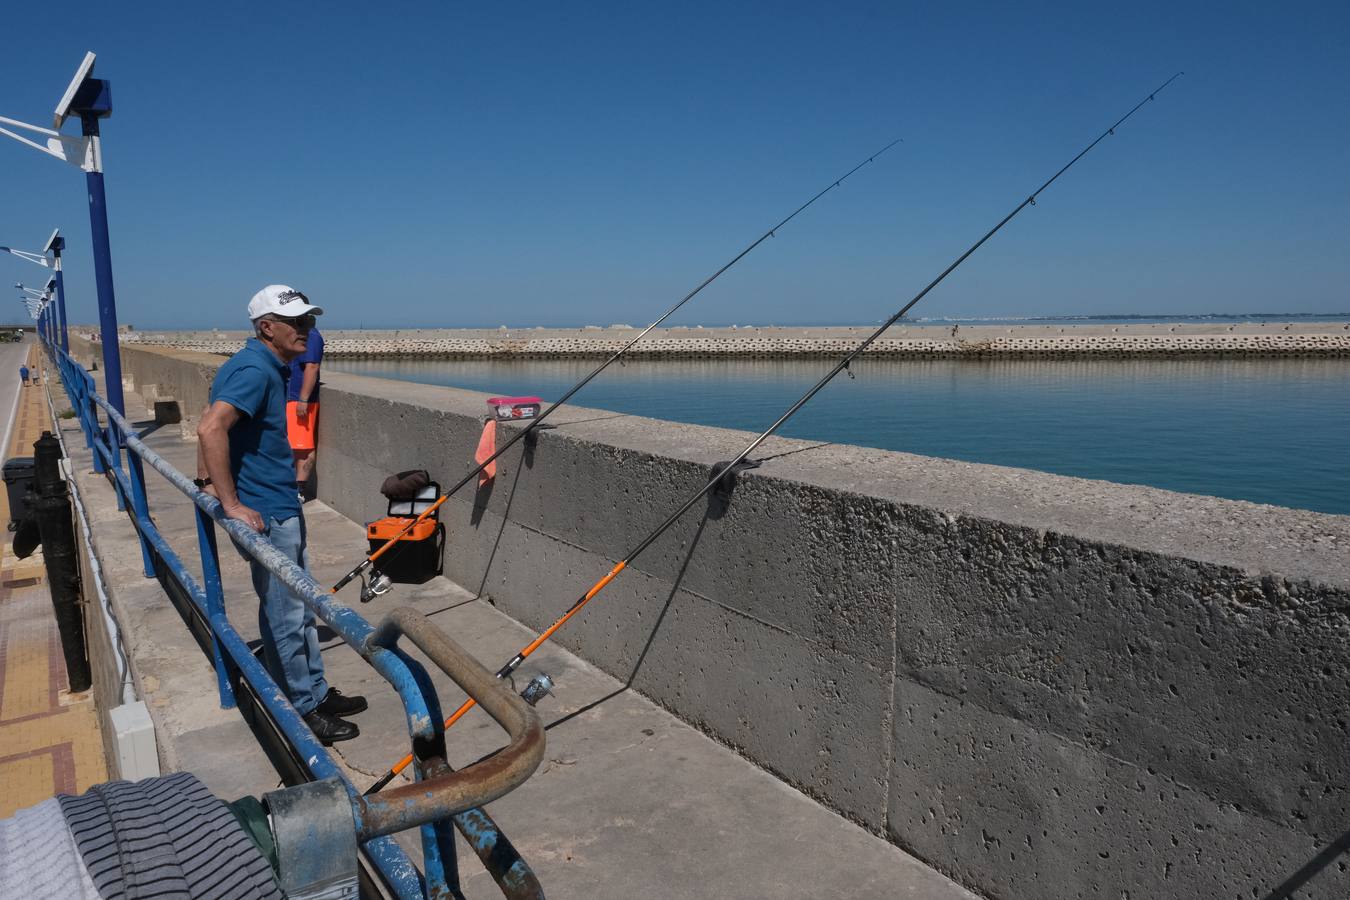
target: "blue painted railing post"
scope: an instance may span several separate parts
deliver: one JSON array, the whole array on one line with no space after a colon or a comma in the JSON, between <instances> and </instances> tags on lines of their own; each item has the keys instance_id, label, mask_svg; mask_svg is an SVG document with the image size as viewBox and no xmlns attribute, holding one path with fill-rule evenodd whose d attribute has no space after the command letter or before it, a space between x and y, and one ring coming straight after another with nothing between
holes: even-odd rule
<instances>
[{"instance_id":1,"label":"blue painted railing post","mask_svg":"<svg viewBox=\"0 0 1350 900\"><path fill-rule=\"evenodd\" d=\"M107 470L107 465L102 455L99 451L105 432L99 427L98 410L95 398L97 393L96 386L91 375L86 370L84 374L85 388L85 396L87 401L86 416L90 429L90 447L93 452L93 471L97 474L104 474Z\"/></svg>"},{"instance_id":2,"label":"blue painted railing post","mask_svg":"<svg viewBox=\"0 0 1350 900\"><path fill-rule=\"evenodd\" d=\"M448 819L421 825L419 829L423 853L423 872L427 885L428 897L458 896L460 888L453 826ZM425 776L421 769L420 761L415 761L416 780L424 780Z\"/></svg>"},{"instance_id":3,"label":"blue painted railing post","mask_svg":"<svg viewBox=\"0 0 1350 900\"><path fill-rule=\"evenodd\" d=\"M67 357L67 364L70 371L70 377L67 383L67 387L71 392L72 407L76 412L83 434L86 448L92 450L93 442L89 419L89 412L92 407L92 402L88 396L86 379L87 375L82 366L78 366L71 358ZM94 460L97 461L97 453Z\"/></svg>"},{"instance_id":4,"label":"blue painted railing post","mask_svg":"<svg viewBox=\"0 0 1350 900\"><path fill-rule=\"evenodd\" d=\"M195 509L203 576L207 615L214 622L217 616L225 618L222 582L220 572L214 521L200 508ZM221 709L235 708L236 701L216 631L213 626L211 640L213 664L216 670Z\"/></svg>"},{"instance_id":5,"label":"blue painted railing post","mask_svg":"<svg viewBox=\"0 0 1350 900\"><path fill-rule=\"evenodd\" d=\"M115 474L121 474L123 470L123 462L120 452L120 447L123 441L119 426L110 417L107 427L108 450ZM114 477L113 482L118 511L125 511L129 499L123 486L121 479Z\"/></svg>"},{"instance_id":6,"label":"blue painted railing post","mask_svg":"<svg viewBox=\"0 0 1350 900\"><path fill-rule=\"evenodd\" d=\"M133 509L137 517L144 519L147 523L150 521L143 465L139 455L128 451L127 460L129 477L131 484ZM144 573L147 578L155 577L155 573L150 543L138 527L138 535L142 552Z\"/></svg>"},{"instance_id":7,"label":"blue painted railing post","mask_svg":"<svg viewBox=\"0 0 1350 900\"><path fill-rule=\"evenodd\" d=\"M92 451L94 445L93 440L93 434L96 422L90 422L90 414L94 407L93 402L89 395L89 387L88 374L81 365L75 373L74 379L77 383L78 404L76 408L85 434L86 447ZM97 462L97 454L94 454L95 462ZM96 468L95 472L102 471Z\"/></svg>"}]
</instances>

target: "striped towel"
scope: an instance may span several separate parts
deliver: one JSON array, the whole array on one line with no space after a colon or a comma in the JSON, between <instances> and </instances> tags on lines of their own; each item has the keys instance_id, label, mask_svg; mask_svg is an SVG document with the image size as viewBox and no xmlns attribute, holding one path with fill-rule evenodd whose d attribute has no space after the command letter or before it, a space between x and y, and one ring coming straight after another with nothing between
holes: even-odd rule
<instances>
[{"instance_id":1,"label":"striped towel","mask_svg":"<svg viewBox=\"0 0 1350 900\"><path fill-rule=\"evenodd\" d=\"M97 785L81 796L59 795L58 800L67 825L99 896L108 900L140 898L209 898L213 900L248 900L255 897L282 900L283 895L275 881L271 867L222 801L213 796L192 773L183 772L136 782L116 781Z\"/></svg>"}]
</instances>

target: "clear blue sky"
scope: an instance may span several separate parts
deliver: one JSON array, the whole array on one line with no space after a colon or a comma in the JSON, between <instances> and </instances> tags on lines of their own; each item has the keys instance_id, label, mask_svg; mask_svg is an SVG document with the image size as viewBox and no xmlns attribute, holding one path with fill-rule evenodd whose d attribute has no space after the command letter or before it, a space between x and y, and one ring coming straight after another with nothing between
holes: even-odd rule
<instances>
[{"instance_id":1,"label":"clear blue sky","mask_svg":"<svg viewBox=\"0 0 1350 900\"><path fill-rule=\"evenodd\" d=\"M97 75L112 80L115 111L103 130L120 320L140 327L242 326L246 299L265 282L289 282L329 308L329 327L644 324L807 197L896 135L906 141L799 218L691 304L680 322L777 324L875 321L889 314L1105 126L1178 69L1188 73L1083 161L914 312L932 316L1348 311L1350 300L1350 3L982 4L806 3L202 4L9 4L0 74L0 114L44 124L84 50L98 52ZM0 243L34 249L57 224L65 231L72 319L96 320L82 174L0 137ZM6 256L0 278L41 283L42 270Z\"/></svg>"}]
</instances>

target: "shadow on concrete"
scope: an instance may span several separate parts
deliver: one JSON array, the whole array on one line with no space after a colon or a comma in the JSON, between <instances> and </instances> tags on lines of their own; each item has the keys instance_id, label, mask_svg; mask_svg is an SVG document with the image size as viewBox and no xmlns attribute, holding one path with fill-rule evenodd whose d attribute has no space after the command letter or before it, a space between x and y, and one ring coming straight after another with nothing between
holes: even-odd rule
<instances>
[{"instance_id":1,"label":"shadow on concrete","mask_svg":"<svg viewBox=\"0 0 1350 900\"><path fill-rule=\"evenodd\" d=\"M429 618L438 614L451 611L465 605L475 602L477 597L447 605L438 609L426 612L424 615Z\"/></svg>"},{"instance_id":2,"label":"shadow on concrete","mask_svg":"<svg viewBox=\"0 0 1350 900\"><path fill-rule=\"evenodd\" d=\"M1329 866L1340 856L1350 849L1350 831L1346 831L1266 896L1263 900L1288 900L1293 897L1294 893L1313 879L1316 875Z\"/></svg>"},{"instance_id":3,"label":"shadow on concrete","mask_svg":"<svg viewBox=\"0 0 1350 900\"><path fill-rule=\"evenodd\" d=\"M531 433L523 442L524 447L522 455L523 465L517 466L514 477L506 498L506 504L501 516L501 524L495 537L478 586L474 591L474 599L481 598L501 541L518 487L521 474L526 468L532 468L534 447L537 441L532 440L535 434ZM476 496L471 521L474 527L478 526L486 509L487 501L491 494L495 479L480 488Z\"/></svg>"},{"instance_id":4,"label":"shadow on concrete","mask_svg":"<svg viewBox=\"0 0 1350 900\"><path fill-rule=\"evenodd\" d=\"M555 428L564 428L585 423L630 417L626 414L617 414L598 416L582 419L575 420L563 423L552 424L548 427Z\"/></svg>"},{"instance_id":5,"label":"shadow on concrete","mask_svg":"<svg viewBox=\"0 0 1350 900\"><path fill-rule=\"evenodd\" d=\"M816 444L758 458L758 462L762 463L781 458L818 449L834 446L834 442L821 442Z\"/></svg>"},{"instance_id":6,"label":"shadow on concrete","mask_svg":"<svg viewBox=\"0 0 1350 900\"><path fill-rule=\"evenodd\" d=\"M138 438L142 440L163 426L163 423L150 419L130 423L135 431Z\"/></svg>"},{"instance_id":7,"label":"shadow on concrete","mask_svg":"<svg viewBox=\"0 0 1350 900\"><path fill-rule=\"evenodd\" d=\"M478 484L475 491L471 514L470 523L475 529L479 526L486 511L495 488L496 482L495 477L487 481ZM514 495L514 481L512 492ZM519 468L517 474L517 481L519 474Z\"/></svg>"},{"instance_id":8,"label":"shadow on concrete","mask_svg":"<svg viewBox=\"0 0 1350 900\"><path fill-rule=\"evenodd\" d=\"M690 545L675 579L652 628L631 670L619 688L545 725L545 730L550 730L596 708L622 694L631 688L658 634L679 589L708 522L713 516L705 512L691 540Z\"/></svg>"}]
</instances>

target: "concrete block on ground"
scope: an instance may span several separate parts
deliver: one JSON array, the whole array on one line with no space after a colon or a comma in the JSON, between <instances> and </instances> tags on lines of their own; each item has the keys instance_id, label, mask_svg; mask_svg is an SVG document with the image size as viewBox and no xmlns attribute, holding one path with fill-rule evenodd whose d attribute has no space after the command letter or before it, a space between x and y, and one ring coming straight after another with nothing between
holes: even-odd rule
<instances>
[{"instance_id":1,"label":"concrete block on ground","mask_svg":"<svg viewBox=\"0 0 1350 900\"><path fill-rule=\"evenodd\" d=\"M183 419L178 402L172 398L161 398L153 401L154 422L158 426L182 423Z\"/></svg>"},{"instance_id":2,"label":"concrete block on ground","mask_svg":"<svg viewBox=\"0 0 1350 900\"><path fill-rule=\"evenodd\" d=\"M113 729L117 756L113 763L118 778L133 781L161 775L153 721L144 701L137 701L113 708L108 715Z\"/></svg>"}]
</instances>

